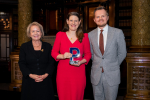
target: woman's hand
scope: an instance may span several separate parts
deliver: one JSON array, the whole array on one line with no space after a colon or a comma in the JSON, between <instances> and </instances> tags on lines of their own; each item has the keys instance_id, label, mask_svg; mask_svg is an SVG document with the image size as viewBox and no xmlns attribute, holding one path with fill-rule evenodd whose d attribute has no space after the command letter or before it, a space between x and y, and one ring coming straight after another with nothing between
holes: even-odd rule
<instances>
[{"instance_id":1,"label":"woman's hand","mask_svg":"<svg viewBox=\"0 0 150 100\"><path fill-rule=\"evenodd\" d=\"M69 58L73 57L72 56L72 54L68 52L65 52L63 56L64 59Z\"/></svg>"},{"instance_id":2,"label":"woman's hand","mask_svg":"<svg viewBox=\"0 0 150 100\"><path fill-rule=\"evenodd\" d=\"M72 54L68 52L63 53L65 54L59 54L57 57L57 59L62 59L71 58L72 56Z\"/></svg>"},{"instance_id":3,"label":"woman's hand","mask_svg":"<svg viewBox=\"0 0 150 100\"><path fill-rule=\"evenodd\" d=\"M29 77L35 80L36 79L38 79L38 75L34 74L29 74Z\"/></svg>"},{"instance_id":4,"label":"woman's hand","mask_svg":"<svg viewBox=\"0 0 150 100\"><path fill-rule=\"evenodd\" d=\"M48 75L50 74L46 73L42 75L41 76L43 80L47 77L48 77Z\"/></svg>"},{"instance_id":5,"label":"woman's hand","mask_svg":"<svg viewBox=\"0 0 150 100\"><path fill-rule=\"evenodd\" d=\"M70 65L76 66L80 66L82 64L87 62L86 59L82 59L80 62L79 59L77 64L72 64Z\"/></svg>"},{"instance_id":6,"label":"woman's hand","mask_svg":"<svg viewBox=\"0 0 150 100\"><path fill-rule=\"evenodd\" d=\"M40 76L42 75L30 74L29 73L29 77L35 80L35 82L39 82L43 81L42 77Z\"/></svg>"},{"instance_id":7,"label":"woman's hand","mask_svg":"<svg viewBox=\"0 0 150 100\"><path fill-rule=\"evenodd\" d=\"M77 66L77 67L81 65L81 62L79 60L77 64L72 64L70 65L76 66Z\"/></svg>"}]
</instances>

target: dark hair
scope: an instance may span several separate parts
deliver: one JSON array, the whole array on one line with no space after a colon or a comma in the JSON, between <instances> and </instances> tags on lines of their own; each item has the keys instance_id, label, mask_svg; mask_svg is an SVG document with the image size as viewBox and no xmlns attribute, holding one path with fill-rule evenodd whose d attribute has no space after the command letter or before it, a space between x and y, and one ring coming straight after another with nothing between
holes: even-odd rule
<instances>
[{"instance_id":1,"label":"dark hair","mask_svg":"<svg viewBox=\"0 0 150 100\"><path fill-rule=\"evenodd\" d=\"M100 6L96 8L95 8L94 12L94 16L95 16L95 12L98 10L105 10L108 17L109 15L109 14L105 7L104 6Z\"/></svg>"},{"instance_id":2,"label":"dark hair","mask_svg":"<svg viewBox=\"0 0 150 100\"><path fill-rule=\"evenodd\" d=\"M82 28L82 24L80 23L79 27L77 28L76 35L80 43L81 43L84 36ZM79 21L81 20L79 13L75 12L70 12L67 16L66 20L69 20L69 17L73 15L78 17ZM69 31L69 27L67 23L66 21L64 27L62 31L64 32Z\"/></svg>"}]
</instances>

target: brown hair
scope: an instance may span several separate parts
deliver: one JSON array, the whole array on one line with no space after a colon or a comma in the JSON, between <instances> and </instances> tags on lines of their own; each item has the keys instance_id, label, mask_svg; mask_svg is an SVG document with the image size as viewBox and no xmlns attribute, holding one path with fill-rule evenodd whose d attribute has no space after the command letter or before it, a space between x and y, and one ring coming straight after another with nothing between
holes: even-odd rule
<instances>
[{"instance_id":1,"label":"brown hair","mask_svg":"<svg viewBox=\"0 0 150 100\"><path fill-rule=\"evenodd\" d=\"M43 26L37 22L33 22L29 24L27 28L27 37L31 38L30 37L30 30L31 26L35 26L34 25L39 27L42 34L41 39L44 35Z\"/></svg>"},{"instance_id":2,"label":"brown hair","mask_svg":"<svg viewBox=\"0 0 150 100\"><path fill-rule=\"evenodd\" d=\"M108 17L109 15L109 14L105 7L103 6L98 6L100 7L96 7L94 11L94 15L95 17L95 12L98 10L105 10Z\"/></svg>"},{"instance_id":3,"label":"brown hair","mask_svg":"<svg viewBox=\"0 0 150 100\"><path fill-rule=\"evenodd\" d=\"M81 43L84 36L82 28L82 24L80 23L79 27L77 28L76 35L78 39L80 42ZM69 20L69 17L73 15L78 17L79 21L81 20L79 13L75 12L70 12L67 16L66 20ZM69 31L69 27L67 23L66 21L64 27L62 31L64 32Z\"/></svg>"}]
</instances>

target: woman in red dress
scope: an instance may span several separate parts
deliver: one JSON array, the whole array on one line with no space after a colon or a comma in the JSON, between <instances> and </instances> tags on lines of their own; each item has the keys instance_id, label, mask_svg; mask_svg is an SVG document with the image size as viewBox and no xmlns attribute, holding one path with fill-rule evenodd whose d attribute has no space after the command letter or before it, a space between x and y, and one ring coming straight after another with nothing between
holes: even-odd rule
<instances>
[{"instance_id":1,"label":"woman in red dress","mask_svg":"<svg viewBox=\"0 0 150 100\"><path fill-rule=\"evenodd\" d=\"M81 20L79 14L76 12L72 12L70 13L69 13L66 19L66 23L64 27L63 32L59 32L57 33L53 48L51 53L53 58L57 61L59 61L57 69L57 75L56 79L58 96L59 100L83 100L84 94L84 90L86 85L86 81L85 66L87 64L91 57L90 46L89 42L88 35L87 33L83 33L82 29ZM80 51L80 56L76 58L73 59L77 61L79 62L76 64L69 64L70 59L72 56L72 55L69 50L71 47L75 47L79 49ZM76 52L73 52L73 54L76 54Z\"/></svg>"}]
</instances>

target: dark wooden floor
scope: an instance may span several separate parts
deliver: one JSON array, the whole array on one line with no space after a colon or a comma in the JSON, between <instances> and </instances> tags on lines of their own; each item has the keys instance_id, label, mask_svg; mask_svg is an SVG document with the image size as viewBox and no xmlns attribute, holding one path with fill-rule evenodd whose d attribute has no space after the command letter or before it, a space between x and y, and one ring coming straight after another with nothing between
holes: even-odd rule
<instances>
[{"instance_id":1,"label":"dark wooden floor","mask_svg":"<svg viewBox=\"0 0 150 100\"><path fill-rule=\"evenodd\" d=\"M10 91L4 90L0 90L0 100L20 100L21 93L20 92ZM123 96L119 96L118 95L117 100L123 100ZM93 100L95 99L88 98L84 98L84 100ZM58 98L56 94L55 96L55 100L58 100Z\"/></svg>"}]
</instances>

